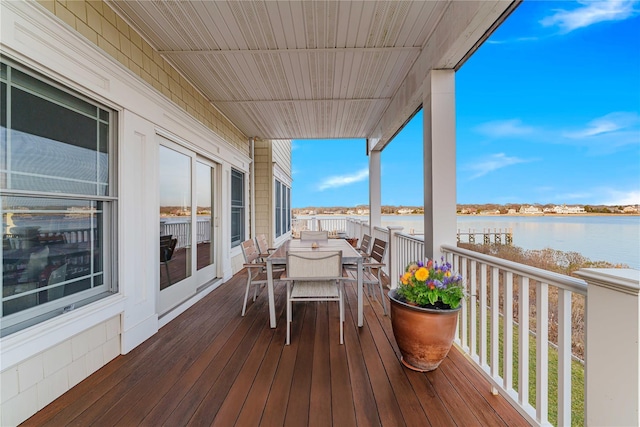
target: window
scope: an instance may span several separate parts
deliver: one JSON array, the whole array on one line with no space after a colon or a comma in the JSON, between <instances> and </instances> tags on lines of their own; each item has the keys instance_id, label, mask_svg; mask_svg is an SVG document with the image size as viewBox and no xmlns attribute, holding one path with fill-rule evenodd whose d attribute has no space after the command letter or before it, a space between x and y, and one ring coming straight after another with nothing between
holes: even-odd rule
<instances>
[{"instance_id":1,"label":"window","mask_svg":"<svg viewBox=\"0 0 640 427\"><path fill-rule=\"evenodd\" d=\"M245 239L245 208L244 201L245 197L244 184L244 174L232 168L231 175L231 248L240 245Z\"/></svg>"},{"instance_id":2,"label":"window","mask_svg":"<svg viewBox=\"0 0 640 427\"><path fill-rule=\"evenodd\" d=\"M276 179L275 182L275 224L276 238L290 231L291 223L290 194L290 189L288 186Z\"/></svg>"},{"instance_id":3,"label":"window","mask_svg":"<svg viewBox=\"0 0 640 427\"><path fill-rule=\"evenodd\" d=\"M0 211L2 215L2 303L0 307L3 336L116 292L114 256L111 252L115 247L114 146L115 113L110 109L51 82L33 72L2 59L1 65L0 164Z\"/></svg>"}]
</instances>

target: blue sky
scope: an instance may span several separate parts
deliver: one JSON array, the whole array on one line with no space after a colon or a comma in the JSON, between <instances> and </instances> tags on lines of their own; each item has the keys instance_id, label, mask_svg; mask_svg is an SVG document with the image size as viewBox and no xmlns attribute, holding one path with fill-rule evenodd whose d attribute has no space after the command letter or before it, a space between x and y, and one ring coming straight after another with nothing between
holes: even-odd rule
<instances>
[{"instance_id":1,"label":"blue sky","mask_svg":"<svg viewBox=\"0 0 640 427\"><path fill-rule=\"evenodd\" d=\"M457 146L457 203L509 203L598 204L640 204L640 1L524 1L456 74ZM364 140L343 140L319 141L297 140L293 142L292 162L293 174L292 207L368 205L368 164ZM421 111L382 152L382 205L419 205L423 204L422 161L422 115Z\"/></svg>"}]
</instances>

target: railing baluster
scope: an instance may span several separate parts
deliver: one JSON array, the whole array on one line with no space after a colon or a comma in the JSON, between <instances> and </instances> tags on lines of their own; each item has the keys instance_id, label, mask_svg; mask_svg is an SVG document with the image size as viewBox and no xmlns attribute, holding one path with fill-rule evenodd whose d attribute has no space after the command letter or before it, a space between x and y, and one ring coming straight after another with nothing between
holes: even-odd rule
<instances>
[{"instance_id":1,"label":"railing baluster","mask_svg":"<svg viewBox=\"0 0 640 427\"><path fill-rule=\"evenodd\" d=\"M522 407L529 405L529 277L520 277L519 296L519 357L518 380L519 402Z\"/></svg>"},{"instance_id":2,"label":"railing baluster","mask_svg":"<svg viewBox=\"0 0 640 427\"><path fill-rule=\"evenodd\" d=\"M487 288L487 266L485 263L481 263L480 268L480 287L479 291L480 303L480 329L479 348L480 366L486 369L487 363L487 294L486 296Z\"/></svg>"},{"instance_id":3,"label":"railing baluster","mask_svg":"<svg viewBox=\"0 0 640 427\"><path fill-rule=\"evenodd\" d=\"M463 300L462 302L461 317L461 345L463 349L467 352L469 352L468 333L468 306L467 301ZM459 257L461 266L458 271L463 277L467 277L467 257ZM471 300L471 298L468 299Z\"/></svg>"},{"instance_id":4,"label":"railing baluster","mask_svg":"<svg viewBox=\"0 0 640 427\"><path fill-rule=\"evenodd\" d=\"M513 386L513 272L505 272L503 315L503 332L504 336L503 341L503 378L504 390L512 390Z\"/></svg>"},{"instance_id":5,"label":"railing baluster","mask_svg":"<svg viewBox=\"0 0 640 427\"><path fill-rule=\"evenodd\" d=\"M477 349L478 332L477 329L477 314L478 298L479 300L477 289L477 263L475 260L471 260L470 271L470 341L470 354L476 361L478 356Z\"/></svg>"},{"instance_id":6,"label":"railing baluster","mask_svg":"<svg viewBox=\"0 0 640 427\"><path fill-rule=\"evenodd\" d=\"M491 356L490 361L491 367L491 375L497 382L499 378L499 295L499 269L496 267L491 267L491 293L490 300L491 298L490 317L490 330Z\"/></svg>"},{"instance_id":7,"label":"railing baluster","mask_svg":"<svg viewBox=\"0 0 640 427\"><path fill-rule=\"evenodd\" d=\"M571 355L572 351L571 338L571 327L572 309L571 292L563 289L558 289L558 425L562 426L571 425L571 391L572 387L571 374Z\"/></svg>"},{"instance_id":8,"label":"railing baluster","mask_svg":"<svg viewBox=\"0 0 640 427\"><path fill-rule=\"evenodd\" d=\"M549 312L548 305L548 283L540 283L536 291L536 308L537 312L536 319L536 417L538 422L542 424L547 423L548 415L548 324L548 316Z\"/></svg>"}]
</instances>

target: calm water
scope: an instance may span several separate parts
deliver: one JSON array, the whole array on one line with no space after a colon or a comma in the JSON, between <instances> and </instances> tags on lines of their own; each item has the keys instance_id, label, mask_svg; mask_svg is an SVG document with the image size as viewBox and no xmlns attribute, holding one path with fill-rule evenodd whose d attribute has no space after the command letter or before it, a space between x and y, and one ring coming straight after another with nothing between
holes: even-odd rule
<instances>
[{"instance_id":1,"label":"calm water","mask_svg":"<svg viewBox=\"0 0 640 427\"><path fill-rule=\"evenodd\" d=\"M640 270L640 216L508 216L458 216L458 227L462 233L471 229L480 232L485 229L513 229L513 244L526 249L539 249L550 248L567 252L577 252L593 261L607 261L613 263L622 263ZM423 216L382 216L382 225L399 225L404 227L404 233L414 229L416 234L423 234Z\"/></svg>"}]
</instances>

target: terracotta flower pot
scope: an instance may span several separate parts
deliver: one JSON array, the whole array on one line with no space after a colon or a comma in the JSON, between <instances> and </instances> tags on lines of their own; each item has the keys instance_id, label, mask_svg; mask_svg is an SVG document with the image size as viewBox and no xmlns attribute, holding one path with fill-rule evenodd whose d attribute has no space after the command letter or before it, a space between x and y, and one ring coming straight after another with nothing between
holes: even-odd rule
<instances>
[{"instance_id":1,"label":"terracotta flower pot","mask_svg":"<svg viewBox=\"0 0 640 427\"><path fill-rule=\"evenodd\" d=\"M447 355L454 340L460 306L456 309L444 310L429 309L410 305L397 299L395 289L388 292L391 303L391 318L394 337L402 355L402 363L410 369L422 372L431 371L437 368Z\"/></svg>"}]
</instances>

